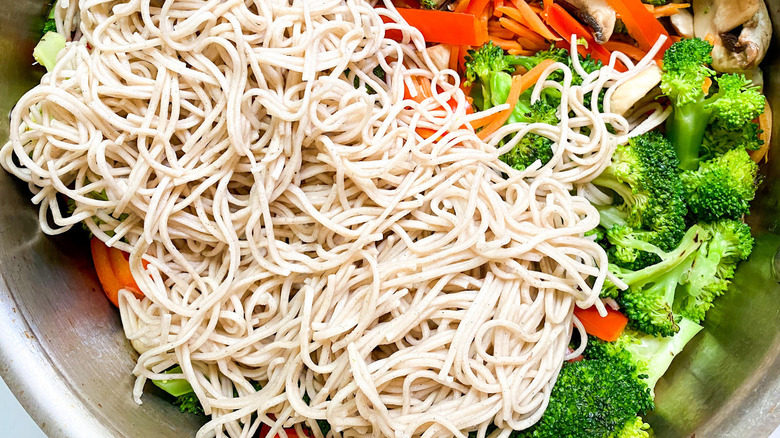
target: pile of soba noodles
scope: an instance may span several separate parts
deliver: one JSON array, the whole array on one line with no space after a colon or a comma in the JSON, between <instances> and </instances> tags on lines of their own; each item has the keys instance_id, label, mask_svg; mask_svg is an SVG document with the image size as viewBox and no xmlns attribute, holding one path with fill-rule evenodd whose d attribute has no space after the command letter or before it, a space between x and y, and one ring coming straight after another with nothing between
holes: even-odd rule
<instances>
[{"instance_id":1,"label":"pile of soba noodles","mask_svg":"<svg viewBox=\"0 0 780 438\"><path fill-rule=\"evenodd\" d=\"M609 97L616 87L645 69L654 53L636 65L618 52L602 71L587 75L575 60L574 66L586 80L572 87L572 70L554 63L543 76L563 70L564 83L541 80L533 90L536 99L547 86L561 91L560 126L515 124L503 127L483 143L468 122L485 114L471 114L456 71L437 69L419 32L405 24L389 1L383 8L361 0L69 0L57 6L58 31L71 39L52 72L20 100L12 114L12 136L0 153L3 167L30 184L45 233L58 234L83 221L100 240L130 253L130 268L144 296L122 291L119 304L126 335L139 354L134 395L139 404L147 379L187 378L210 418L197 436L250 437L265 423L273 435L306 424L321 438L316 419L328 420L332 436L463 437L475 430L483 438L490 423L499 427L492 436L507 437L512 430L527 429L540 419L563 361L581 353L568 348L573 330L582 328L573 316L574 307L602 306L597 296L608 275L606 254L586 233L598 225L599 215L587 198L603 196L587 184L607 166L616 144L658 126L668 114L655 103L626 118L609 112ZM498 159L529 131L555 140L553 160L517 172ZM414 76L431 79L433 96L420 102L403 98ZM606 93L604 110L583 104L586 94ZM401 32L401 41L386 38L389 28ZM622 73L612 69L618 59L630 68ZM162 374L178 363L184 374ZM76 206L71 215L64 214L66 199ZM104 191L108 201L90 194Z\"/></svg>"}]
</instances>

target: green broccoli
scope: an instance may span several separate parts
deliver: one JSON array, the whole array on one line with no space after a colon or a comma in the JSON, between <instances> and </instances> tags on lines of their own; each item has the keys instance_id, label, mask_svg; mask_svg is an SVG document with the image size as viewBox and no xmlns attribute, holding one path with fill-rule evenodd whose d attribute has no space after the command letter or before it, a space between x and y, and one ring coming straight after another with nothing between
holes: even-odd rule
<instances>
[{"instance_id":1,"label":"green broccoli","mask_svg":"<svg viewBox=\"0 0 780 438\"><path fill-rule=\"evenodd\" d=\"M629 361L622 358L606 357L584 360L564 364L551 393L549 404L540 421L530 429L513 435L526 438L556 438L560 437L577 438L642 437L637 432L645 428L644 423L637 425L637 416L653 409L654 405L650 389L638 373L638 368Z\"/></svg>"},{"instance_id":2,"label":"green broccoli","mask_svg":"<svg viewBox=\"0 0 780 438\"><path fill-rule=\"evenodd\" d=\"M654 246L663 251L671 251L677 246L686 229L685 218L687 212L682 184L677 169L678 163L673 146L661 133L651 132L631 139L628 144L619 146L613 156L611 165L592 183L614 191L622 200L617 205L601 211L601 223L608 231L608 241L616 247L608 250L613 257L612 261L624 268L638 269L658 261L657 257L649 253L648 248Z\"/></svg>"},{"instance_id":3,"label":"green broccoli","mask_svg":"<svg viewBox=\"0 0 780 438\"><path fill-rule=\"evenodd\" d=\"M66 41L64 37L58 33L54 32L47 32L35 47L33 51L33 56L36 61L47 69L47 71L52 71L55 67L58 54L66 47Z\"/></svg>"},{"instance_id":4,"label":"green broccoli","mask_svg":"<svg viewBox=\"0 0 780 438\"><path fill-rule=\"evenodd\" d=\"M508 152L499 158L515 169L522 170L529 166L538 160L545 164L553 157L553 151L552 147L554 143L551 139L535 133L528 133L522 137L514 147ZM544 123L552 125L556 125L560 122L557 116L557 109L540 100L531 105L530 111L515 121L527 123Z\"/></svg>"},{"instance_id":5,"label":"green broccoli","mask_svg":"<svg viewBox=\"0 0 780 438\"><path fill-rule=\"evenodd\" d=\"M688 318L682 318L679 323L681 329L674 336L666 337L655 337L630 329L625 330L618 340L614 342L608 342L589 336L588 345L583 355L587 359L595 359L610 358L627 361L636 367L638 375L645 382L652 393L657 381L665 374L674 358L693 337L704 328Z\"/></svg>"},{"instance_id":6,"label":"green broccoli","mask_svg":"<svg viewBox=\"0 0 780 438\"><path fill-rule=\"evenodd\" d=\"M697 170L685 171L681 175L690 212L694 219L705 222L711 222L721 219L737 219L749 212L749 207L756 194L758 165L753 161L745 149L739 148L728 151L722 155L700 164Z\"/></svg>"},{"instance_id":7,"label":"green broccoli","mask_svg":"<svg viewBox=\"0 0 780 438\"><path fill-rule=\"evenodd\" d=\"M618 270L617 275L630 288L618 294L618 301L632 328L654 336L672 336L680 330L679 322L681 317L689 318L694 322L700 322L716 297L724 293L733 275L738 262L747 258L752 249L753 242L748 226L741 222L725 220L710 224L698 224L691 227L685 235L677 249L661 256L661 262L636 271Z\"/></svg>"},{"instance_id":8,"label":"green broccoli","mask_svg":"<svg viewBox=\"0 0 780 438\"><path fill-rule=\"evenodd\" d=\"M49 32L57 32L56 23L54 17L56 2L51 5L42 30L41 35L42 36Z\"/></svg>"},{"instance_id":9,"label":"green broccoli","mask_svg":"<svg viewBox=\"0 0 780 438\"><path fill-rule=\"evenodd\" d=\"M681 170L692 170L697 168L700 160L700 152L706 132L709 128L716 130L744 130L744 126L760 115L764 111L765 98L758 88L754 86L743 75L726 74L717 79L717 92L708 98L705 92L705 82L716 74L710 67L712 60L711 52L713 47L709 42L694 38L680 41L672 45L664 54L663 73L661 85L661 91L670 98L674 111L667 121L667 134L677 150Z\"/></svg>"},{"instance_id":10,"label":"green broccoli","mask_svg":"<svg viewBox=\"0 0 780 438\"><path fill-rule=\"evenodd\" d=\"M644 420L638 416L636 418L627 422L622 429L611 434L608 438L649 438L650 436L649 429L650 431L650 425L644 422Z\"/></svg>"},{"instance_id":11,"label":"green broccoli","mask_svg":"<svg viewBox=\"0 0 780 438\"><path fill-rule=\"evenodd\" d=\"M179 406L181 413L188 413L203 416L205 415L203 407L199 400L194 392L190 392L176 398L173 404Z\"/></svg>"},{"instance_id":12,"label":"green broccoli","mask_svg":"<svg viewBox=\"0 0 780 438\"><path fill-rule=\"evenodd\" d=\"M760 137L762 131L757 123L753 122L746 123L742 127L734 129L729 127L725 127L722 123L711 123L705 132L701 148L701 160L705 161L723 154L733 149L759 150L764 142Z\"/></svg>"}]
</instances>

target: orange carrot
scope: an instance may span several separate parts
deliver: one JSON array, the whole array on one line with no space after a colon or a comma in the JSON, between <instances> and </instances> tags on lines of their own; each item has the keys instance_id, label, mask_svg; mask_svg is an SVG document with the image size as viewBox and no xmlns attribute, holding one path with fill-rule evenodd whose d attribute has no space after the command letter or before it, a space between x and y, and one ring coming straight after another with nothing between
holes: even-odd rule
<instances>
[{"instance_id":1,"label":"orange carrot","mask_svg":"<svg viewBox=\"0 0 780 438\"><path fill-rule=\"evenodd\" d=\"M458 58L460 51L460 46L457 46L453 45L451 46L450 47L450 53L448 65L449 68L457 71L458 67Z\"/></svg>"},{"instance_id":2,"label":"orange carrot","mask_svg":"<svg viewBox=\"0 0 780 438\"><path fill-rule=\"evenodd\" d=\"M636 40L640 48L646 51L650 50L661 35L668 37L668 33L664 27L653 14L645 6L640 0L607 0L607 4L619 14L627 29L630 36ZM667 41L666 45L659 53L660 58L667 47L671 46L671 41Z\"/></svg>"},{"instance_id":3,"label":"orange carrot","mask_svg":"<svg viewBox=\"0 0 780 438\"><path fill-rule=\"evenodd\" d=\"M520 94L535 85L540 79L542 74L550 65L554 64L554 61L550 59L546 59L534 67L525 74L521 76Z\"/></svg>"},{"instance_id":4,"label":"orange carrot","mask_svg":"<svg viewBox=\"0 0 780 438\"><path fill-rule=\"evenodd\" d=\"M665 5L654 8L653 13L656 18L672 16L678 14L682 8L683 9L690 7L690 4L686 3L672 3Z\"/></svg>"},{"instance_id":5,"label":"orange carrot","mask_svg":"<svg viewBox=\"0 0 780 438\"><path fill-rule=\"evenodd\" d=\"M533 9L523 0L511 0L513 3L523 16L528 24L529 28L548 40L555 41L559 40L549 29Z\"/></svg>"},{"instance_id":6,"label":"orange carrot","mask_svg":"<svg viewBox=\"0 0 780 438\"><path fill-rule=\"evenodd\" d=\"M117 279L111 265L108 248L104 243L94 236L91 240L90 245L93 261L98 278L106 295L113 304L118 307L118 293L122 286Z\"/></svg>"},{"instance_id":7,"label":"orange carrot","mask_svg":"<svg viewBox=\"0 0 780 438\"><path fill-rule=\"evenodd\" d=\"M708 42L713 45L715 45L716 39L714 35L710 33L707 33L705 36L704 40Z\"/></svg>"},{"instance_id":8,"label":"orange carrot","mask_svg":"<svg viewBox=\"0 0 780 438\"><path fill-rule=\"evenodd\" d=\"M471 0L466 8L465 13L471 14L479 16L485 9L490 1L491 0Z\"/></svg>"},{"instance_id":9,"label":"orange carrot","mask_svg":"<svg viewBox=\"0 0 780 438\"><path fill-rule=\"evenodd\" d=\"M515 56L532 56L535 52L531 50L527 50L521 49L520 50L516 49L511 49L508 51L510 55Z\"/></svg>"},{"instance_id":10,"label":"orange carrot","mask_svg":"<svg viewBox=\"0 0 780 438\"><path fill-rule=\"evenodd\" d=\"M503 0L494 0L494 8L493 15L500 18L503 14L499 9L500 7L504 6L505 1Z\"/></svg>"},{"instance_id":11,"label":"orange carrot","mask_svg":"<svg viewBox=\"0 0 780 438\"><path fill-rule=\"evenodd\" d=\"M488 32L491 39L495 37L503 39L508 40L516 38L516 35L514 33L503 27L496 21L491 21L488 28Z\"/></svg>"},{"instance_id":12,"label":"orange carrot","mask_svg":"<svg viewBox=\"0 0 780 438\"><path fill-rule=\"evenodd\" d=\"M620 336L627 325L628 321L627 317L620 312L607 307L607 315L603 317L599 314L595 306L585 309L575 307L574 314L583 325L587 333L605 341L612 342L616 341Z\"/></svg>"},{"instance_id":13,"label":"orange carrot","mask_svg":"<svg viewBox=\"0 0 780 438\"><path fill-rule=\"evenodd\" d=\"M469 5L470 4L470 0L459 0L458 2L453 9L453 12L459 13L463 13Z\"/></svg>"},{"instance_id":14,"label":"orange carrot","mask_svg":"<svg viewBox=\"0 0 780 438\"><path fill-rule=\"evenodd\" d=\"M614 41L610 41L603 44L606 49L610 51L618 51L623 53L635 60L641 60L646 56L646 52L630 44Z\"/></svg>"},{"instance_id":15,"label":"orange carrot","mask_svg":"<svg viewBox=\"0 0 780 438\"><path fill-rule=\"evenodd\" d=\"M522 87L523 83L522 76L517 75L512 78L512 82L507 100L508 108L499 112L491 122L491 123L478 133L478 137L483 140L500 128L507 120L510 116L519 100L519 98L522 93Z\"/></svg>"},{"instance_id":16,"label":"orange carrot","mask_svg":"<svg viewBox=\"0 0 780 438\"><path fill-rule=\"evenodd\" d=\"M709 94L709 91L713 83L711 78L707 77L702 85L702 90L704 91L705 95Z\"/></svg>"},{"instance_id":17,"label":"orange carrot","mask_svg":"<svg viewBox=\"0 0 780 438\"><path fill-rule=\"evenodd\" d=\"M545 46L545 41L540 36L511 18L502 17L498 20L501 26L523 38L531 42L535 46Z\"/></svg>"},{"instance_id":18,"label":"orange carrot","mask_svg":"<svg viewBox=\"0 0 780 438\"><path fill-rule=\"evenodd\" d=\"M772 110L768 103L766 103L764 113L759 116L758 121L759 127L761 130L759 137L763 142L762 146L759 150L751 151L750 154L752 159L757 163L759 163L763 160L768 161L768 153L770 149L772 137L772 118L773 120Z\"/></svg>"},{"instance_id":19,"label":"orange carrot","mask_svg":"<svg viewBox=\"0 0 780 438\"><path fill-rule=\"evenodd\" d=\"M518 43L517 41L513 41L495 37L491 37L491 41L496 45L507 51L514 50L522 50L523 46Z\"/></svg>"}]
</instances>

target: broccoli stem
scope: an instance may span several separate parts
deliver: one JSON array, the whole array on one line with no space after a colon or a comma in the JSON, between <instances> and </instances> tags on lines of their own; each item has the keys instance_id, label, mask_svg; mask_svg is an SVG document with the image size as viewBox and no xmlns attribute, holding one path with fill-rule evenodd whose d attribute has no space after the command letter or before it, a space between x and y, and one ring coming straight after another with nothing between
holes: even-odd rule
<instances>
[{"instance_id":1,"label":"broccoli stem","mask_svg":"<svg viewBox=\"0 0 780 438\"><path fill-rule=\"evenodd\" d=\"M671 117L667 120L667 136L674 145L680 162L679 167L684 170L694 170L698 168L699 162L700 150L707 126L712 115L712 110L707 109L706 100L702 100L677 106Z\"/></svg>"}]
</instances>

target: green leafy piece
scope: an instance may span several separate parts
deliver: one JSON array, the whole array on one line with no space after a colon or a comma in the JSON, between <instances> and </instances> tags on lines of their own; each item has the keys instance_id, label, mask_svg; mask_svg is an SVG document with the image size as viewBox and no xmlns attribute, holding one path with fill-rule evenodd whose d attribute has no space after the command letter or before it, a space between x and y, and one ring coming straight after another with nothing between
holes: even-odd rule
<instances>
[{"instance_id":1,"label":"green leafy piece","mask_svg":"<svg viewBox=\"0 0 780 438\"><path fill-rule=\"evenodd\" d=\"M45 67L48 71L52 71L56 63L58 53L65 48L66 42L65 38L57 32L47 32L33 50L33 56L37 62Z\"/></svg>"},{"instance_id":2,"label":"green leafy piece","mask_svg":"<svg viewBox=\"0 0 780 438\"><path fill-rule=\"evenodd\" d=\"M179 397L193 392L193 389L187 380L183 379L172 379L168 380L151 380L154 384L168 393L175 397ZM181 367L177 366L165 372L167 374L180 374L183 372Z\"/></svg>"}]
</instances>

